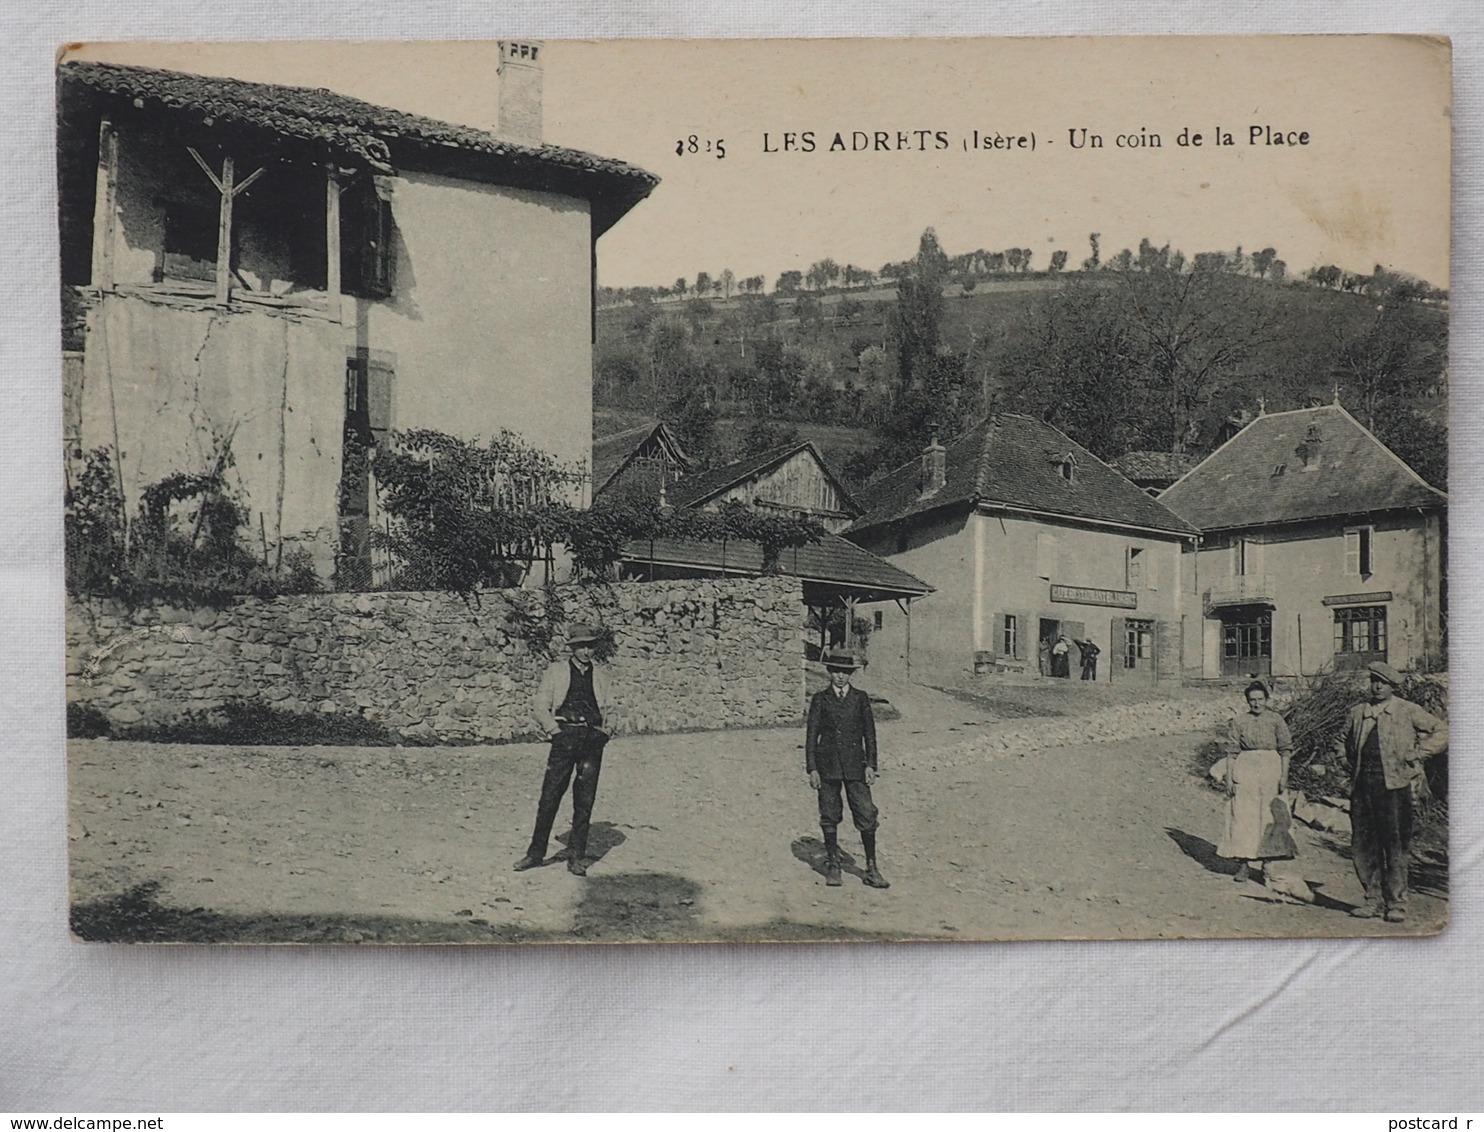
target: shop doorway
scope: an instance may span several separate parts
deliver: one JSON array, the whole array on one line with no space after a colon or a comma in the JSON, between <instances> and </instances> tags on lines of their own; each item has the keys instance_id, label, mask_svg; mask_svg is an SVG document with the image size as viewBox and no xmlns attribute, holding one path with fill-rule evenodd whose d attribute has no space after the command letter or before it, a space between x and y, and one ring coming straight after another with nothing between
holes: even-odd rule
<instances>
[{"instance_id":1,"label":"shop doorway","mask_svg":"<svg viewBox=\"0 0 1484 1132\"><path fill-rule=\"evenodd\" d=\"M1042 675L1063 679L1070 679L1081 674L1081 650L1076 642L1085 638L1085 627L1083 623L1049 618L1040 618L1038 630L1040 668Z\"/></svg>"},{"instance_id":2,"label":"shop doorway","mask_svg":"<svg viewBox=\"0 0 1484 1132\"><path fill-rule=\"evenodd\" d=\"M1221 673L1223 677L1270 676L1272 669L1272 609L1268 607L1244 606L1221 610L1222 638Z\"/></svg>"}]
</instances>

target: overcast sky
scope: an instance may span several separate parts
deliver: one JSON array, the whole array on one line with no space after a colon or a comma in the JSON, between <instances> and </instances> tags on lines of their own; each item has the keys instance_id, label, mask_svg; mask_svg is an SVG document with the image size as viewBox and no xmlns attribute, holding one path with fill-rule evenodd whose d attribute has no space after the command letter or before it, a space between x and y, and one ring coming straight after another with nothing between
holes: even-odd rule
<instances>
[{"instance_id":1,"label":"overcast sky","mask_svg":"<svg viewBox=\"0 0 1484 1132\"><path fill-rule=\"evenodd\" d=\"M825 257L874 269L912 254L922 229L934 226L947 252L1028 247L1038 268L1060 247L1076 265L1087 254L1089 232L1100 231L1105 257L1146 237L1187 251L1275 248L1293 272L1329 262L1365 272L1378 263L1447 284L1449 81L1446 47L1435 41L1371 37L1285 39L752 41L549 43L545 55L545 140L631 161L661 176L660 188L599 242L600 278L606 285L663 284L704 271L775 276ZM497 118L496 46L492 43L90 45L87 56L331 89L430 116L489 127ZM1035 138L1035 149L966 150L976 135ZM1250 144L1253 125L1310 138L1307 146ZM724 144L726 157L675 152L676 142L692 135ZM1118 135L1158 134L1160 147L1119 148ZM1101 134L1104 148L1073 149L1071 130ZM1201 147L1178 145L1182 129L1202 137ZM784 152L784 134L796 134L799 148ZM814 151L802 150L804 131L814 131ZM1235 144L1215 146L1218 126ZM846 149L829 150L838 131Z\"/></svg>"}]
</instances>

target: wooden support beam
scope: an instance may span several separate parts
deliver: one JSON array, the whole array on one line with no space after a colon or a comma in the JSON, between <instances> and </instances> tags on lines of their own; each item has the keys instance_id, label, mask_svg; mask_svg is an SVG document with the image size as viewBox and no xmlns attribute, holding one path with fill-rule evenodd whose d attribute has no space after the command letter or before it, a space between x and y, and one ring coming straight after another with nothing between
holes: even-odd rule
<instances>
[{"instance_id":1,"label":"wooden support beam","mask_svg":"<svg viewBox=\"0 0 1484 1132\"><path fill-rule=\"evenodd\" d=\"M118 173L118 136L110 120L104 119L100 125L92 248L91 285L102 290L111 289L114 282L113 273L114 247L116 240L117 185Z\"/></svg>"},{"instance_id":2,"label":"wooden support beam","mask_svg":"<svg viewBox=\"0 0 1484 1132\"><path fill-rule=\"evenodd\" d=\"M229 155L223 158L222 174L218 183L221 196L220 203L216 271L216 303L225 305L230 301L231 285L232 206L235 194L233 190L234 168L233 158Z\"/></svg>"},{"instance_id":3,"label":"wooden support beam","mask_svg":"<svg viewBox=\"0 0 1484 1132\"><path fill-rule=\"evenodd\" d=\"M230 155L223 158L222 175L218 176L194 147L186 147L189 154L209 179L220 195L218 241L216 268L216 302L225 305L230 301L232 272L231 259L232 235L232 201L266 172L266 167L259 168L239 182L234 182L234 162Z\"/></svg>"},{"instance_id":4,"label":"wooden support beam","mask_svg":"<svg viewBox=\"0 0 1484 1132\"><path fill-rule=\"evenodd\" d=\"M340 321L342 284L341 273L341 188L335 167L332 163L326 169L326 225L327 311L335 321Z\"/></svg>"},{"instance_id":5,"label":"wooden support beam","mask_svg":"<svg viewBox=\"0 0 1484 1132\"><path fill-rule=\"evenodd\" d=\"M187 147L188 152L205 174L220 194L223 190L223 184L214 171L210 168L197 150L193 147Z\"/></svg>"}]
</instances>

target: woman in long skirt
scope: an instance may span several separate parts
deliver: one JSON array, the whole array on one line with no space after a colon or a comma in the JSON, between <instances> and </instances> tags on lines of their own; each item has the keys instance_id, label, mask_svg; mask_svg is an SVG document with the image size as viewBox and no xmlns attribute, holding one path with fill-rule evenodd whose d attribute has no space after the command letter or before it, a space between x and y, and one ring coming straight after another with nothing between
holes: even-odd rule
<instances>
[{"instance_id":1,"label":"woman in long skirt","mask_svg":"<svg viewBox=\"0 0 1484 1132\"><path fill-rule=\"evenodd\" d=\"M1246 881L1254 869L1262 869L1262 861L1294 856L1293 840L1288 832L1286 803L1279 798L1286 793L1293 742L1288 727L1280 714L1268 708L1269 693L1265 684L1256 680L1244 691L1249 712L1232 720L1230 737L1236 749L1227 759L1226 781L1228 804L1224 834L1216 851L1219 856L1240 861L1234 880Z\"/></svg>"}]
</instances>

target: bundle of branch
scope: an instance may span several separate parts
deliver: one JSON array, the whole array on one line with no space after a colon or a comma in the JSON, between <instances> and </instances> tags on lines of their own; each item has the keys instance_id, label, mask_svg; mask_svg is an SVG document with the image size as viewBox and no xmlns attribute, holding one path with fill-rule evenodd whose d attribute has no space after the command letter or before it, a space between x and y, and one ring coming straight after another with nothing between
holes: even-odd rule
<instances>
[{"instance_id":1,"label":"bundle of branch","mask_svg":"<svg viewBox=\"0 0 1484 1132\"><path fill-rule=\"evenodd\" d=\"M1336 787L1333 781L1326 781L1332 771L1339 769L1340 764L1331 751L1341 734L1351 708L1363 699L1362 683L1356 673L1327 672L1310 679L1307 689L1294 694L1283 714L1294 740L1294 753L1290 771L1291 783L1300 790L1332 793Z\"/></svg>"}]
</instances>

